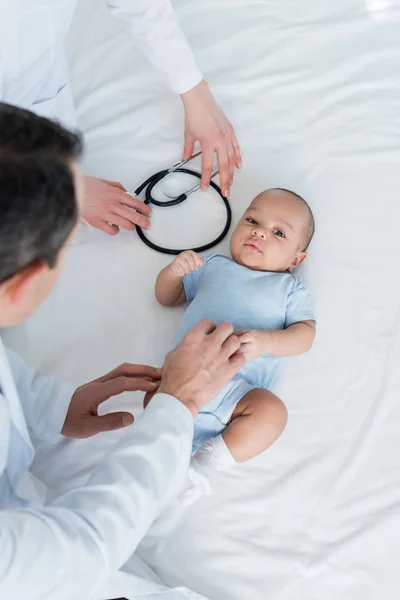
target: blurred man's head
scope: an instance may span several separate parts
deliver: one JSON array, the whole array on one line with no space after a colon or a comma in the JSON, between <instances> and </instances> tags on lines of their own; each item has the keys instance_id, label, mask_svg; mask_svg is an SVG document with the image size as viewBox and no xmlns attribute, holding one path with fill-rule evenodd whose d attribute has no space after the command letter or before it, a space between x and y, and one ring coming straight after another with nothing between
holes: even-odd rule
<instances>
[{"instance_id":1,"label":"blurred man's head","mask_svg":"<svg viewBox=\"0 0 400 600\"><path fill-rule=\"evenodd\" d=\"M65 251L72 237L78 221L80 199L83 193L81 175L77 162L82 150L82 143L79 135L67 131L57 124L23 109L0 103L0 326L5 327L19 323L29 317L49 294L57 279L62 266Z\"/></svg>"}]
</instances>

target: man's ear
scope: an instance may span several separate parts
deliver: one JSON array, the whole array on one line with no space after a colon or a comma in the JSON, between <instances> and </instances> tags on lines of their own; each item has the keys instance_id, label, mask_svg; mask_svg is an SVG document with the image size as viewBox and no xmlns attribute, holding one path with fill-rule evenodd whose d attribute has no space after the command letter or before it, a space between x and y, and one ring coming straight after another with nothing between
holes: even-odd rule
<instances>
[{"instance_id":1,"label":"man's ear","mask_svg":"<svg viewBox=\"0 0 400 600\"><path fill-rule=\"evenodd\" d=\"M8 299L9 303L14 305L19 304L37 278L44 271L49 268L46 264L41 261L38 261L33 264L23 269L6 281L3 285L3 293Z\"/></svg>"},{"instance_id":2,"label":"man's ear","mask_svg":"<svg viewBox=\"0 0 400 600\"><path fill-rule=\"evenodd\" d=\"M304 262L308 255L306 251L303 251L298 253L290 266L288 270L291 274L292 273L294 269Z\"/></svg>"}]
</instances>

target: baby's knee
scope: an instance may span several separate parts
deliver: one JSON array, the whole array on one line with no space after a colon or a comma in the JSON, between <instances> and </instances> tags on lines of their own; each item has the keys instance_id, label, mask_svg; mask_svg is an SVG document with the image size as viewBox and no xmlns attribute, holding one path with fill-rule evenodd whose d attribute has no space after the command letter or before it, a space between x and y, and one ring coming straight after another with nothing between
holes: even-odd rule
<instances>
[{"instance_id":1,"label":"baby's knee","mask_svg":"<svg viewBox=\"0 0 400 600\"><path fill-rule=\"evenodd\" d=\"M273 394L270 395L273 397L268 400L269 405L268 408L270 422L273 422L278 429L282 432L285 428L287 424L288 418L288 413L287 408L283 401L280 398Z\"/></svg>"},{"instance_id":2,"label":"baby's knee","mask_svg":"<svg viewBox=\"0 0 400 600\"><path fill-rule=\"evenodd\" d=\"M280 398L268 390L261 389L253 391L253 397L250 401L249 406L250 410L254 413L255 418L259 419L281 432L285 429L288 419L288 412L285 404Z\"/></svg>"}]
</instances>

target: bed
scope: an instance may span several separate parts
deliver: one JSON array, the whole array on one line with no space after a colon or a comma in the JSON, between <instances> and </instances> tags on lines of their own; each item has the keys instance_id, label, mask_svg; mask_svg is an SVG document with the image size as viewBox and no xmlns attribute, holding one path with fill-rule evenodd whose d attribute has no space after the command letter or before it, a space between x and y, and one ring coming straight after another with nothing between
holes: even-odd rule
<instances>
[{"instance_id":1,"label":"bed","mask_svg":"<svg viewBox=\"0 0 400 600\"><path fill-rule=\"evenodd\" d=\"M237 173L230 197L235 221L252 197L263 188L278 186L293 189L308 199L315 213L317 232L301 275L311 289L318 318L318 336L309 354L284 363L276 390L289 408L289 425L278 442L263 456L218 477L215 494L196 503L163 531L156 528L140 546L140 553L168 585L185 585L214 600L399 600L400 542L400 243L400 4L399 0L337 0L333 2L285 0L178 0L173 4L204 74L235 127L243 151L243 170ZM68 254L65 271L50 298L27 324L5 334L5 341L41 370L81 384L126 361L160 365L173 340L182 310L159 307L152 292L156 275L169 259L144 247L135 233L123 232L115 238L83 227ZM150 174L179 160L182 148L182 105L140 54L120 23L96 0L80 0L67 44L79 124L86 137L85 172L121 181L130 192ZM176 208L155 210L151 239L167 243L179 239L182 244L203 241L222 225L223 210L210 192ZM99 435L96 448L80 441L62 473L46 468L45 452L37 457L36 470L45 472L55 491L64 489L71 470L79 479L115 438L116 433ZM127 395L109 403L108 410L130 405L139 416L141 395ZM226 240L218 251L228 252Z\"/></svg>"}]
</instances>

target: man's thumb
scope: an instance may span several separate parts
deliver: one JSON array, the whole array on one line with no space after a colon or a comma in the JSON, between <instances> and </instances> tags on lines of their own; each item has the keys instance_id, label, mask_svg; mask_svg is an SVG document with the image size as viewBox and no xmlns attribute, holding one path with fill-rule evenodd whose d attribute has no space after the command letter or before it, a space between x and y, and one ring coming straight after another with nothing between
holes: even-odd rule
<instances>
[{"instance_id":1,"label":"man's thumb","mask_svg":"<svg viewBox=\"0 0 400 600\"><path fill-rule=\"evenodd\" d=\"M95 417L93 421L93 434L103 432L120 429L128 426L133 424L134 418L132 414L128 412L114 412L116 413L111 413L101 416Z\"/></svg>"}]
</instances>

